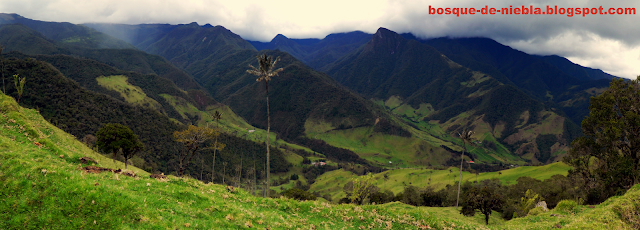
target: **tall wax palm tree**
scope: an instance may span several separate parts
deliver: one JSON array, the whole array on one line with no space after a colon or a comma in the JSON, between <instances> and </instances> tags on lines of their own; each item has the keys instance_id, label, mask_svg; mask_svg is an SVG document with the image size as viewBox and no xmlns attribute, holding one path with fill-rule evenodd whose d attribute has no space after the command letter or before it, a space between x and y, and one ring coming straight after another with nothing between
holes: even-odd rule
<instances>
[{"instance_id":1,"label":"tall wax palm tree","mask_svg":"<svg viewBox=\"0 0 640 230\"><path fill-rule=\"evenodd\" d=\"M458 207L460 193L461 179L462 168L464 160L464 154L466 151L466 144L467 142L471 142L471 136L472 136L474 132L472 131L463 130L463 132L458 134L460 138L463 142L463 152L461 158L461 164L459 178L458 191L457 195L456 208Z\"/></svg>"},{"instance_id":2,"label":"tall wax palm tree","mask_svg":"<svg viewBox=\"0 0 640 230\"><path fill-rule=\"evenodd\" d=\"M218 134L215 138L214 145L213 149L214 149L213 161L212 166L212 175L211 180L213 184L215 173L215 164L216 152L218 148L218 145L217 140L219 135ZM216 110L212 116L213 119L216 120L216 131L220 132L219 127L219 120L222 119L222 113L221 113Z\"/></svg>"},{"instance_id":3,"label":"tall wax palm tree","mask_svg":"<svg viewBox=\"0 0 640 230\"><path fill-rule=\"evenodd\" d=\"M266 146L267 150L266 155L266 176L267 186L271 185L270 184L270 158L269 143L270 125L269 102L269 90L268 83L271 79L271 78L276 76L283 71L283 68L276 69L274 70L276 63L280 60L280 56L273 60L273 57L264 54L256 56L259 63L259 67L257 68L251 65L248 66L252 69L246 71L249 73L258 76L257 81L264 81L265 83L266 94L267 110L267 114L268 122L267 127Z\"/></svg>"},{"instance_id":4,"label":"tall wax palm tree","mask_svg":"<svg viewBox=\"0 0 640 230\"><path fill-rule=\"evenodd\" d=\"M6 89L4 79L4 63L2 59L2 52L5 47L0 45L0 57L1 67L0 72L2 76L3 87L3 91L2 91L5 95L6 93Z\"/></svg>"}]
</instances>

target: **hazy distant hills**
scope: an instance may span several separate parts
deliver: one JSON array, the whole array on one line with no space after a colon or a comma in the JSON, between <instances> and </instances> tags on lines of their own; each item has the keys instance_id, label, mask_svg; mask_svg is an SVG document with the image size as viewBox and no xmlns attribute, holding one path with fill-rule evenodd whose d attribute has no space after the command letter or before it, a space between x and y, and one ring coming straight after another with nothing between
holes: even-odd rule
<instances>
[{"instance_id":1,"label":"hazy distant hills","mask_svg":"<svg viewBox=\"0 0 640 230\"><path fill-rule=\"evenodd\" d=\"M354 32L331 34L322 39L290 39L281 34L277 36L269 42L249 41L257 50L275 50L277 49L290 54L314 69L321 70L326 66L331 64L340 58L363 45L371 39L371 35L360 31L354 31Z\"/></svg>"},{"instance_id":2,"label":"hazy distant hills","mask_svg":"<svg viewBox=\"0 0 640 230\"><path fill-rule=\"evenodd\" d=\"M29 19L16 14L8 14L0 13L0 24L21 24L31 28L34 30L39 32L47 38L70 47L91 48L97 49L106 48L124 49L129 48L135 48L134 46L123 41L112 37L106 34L98 32L94 29L84 26L77 25L69 23L51 22L46 22Z\"/></svg>"}]
</instances>

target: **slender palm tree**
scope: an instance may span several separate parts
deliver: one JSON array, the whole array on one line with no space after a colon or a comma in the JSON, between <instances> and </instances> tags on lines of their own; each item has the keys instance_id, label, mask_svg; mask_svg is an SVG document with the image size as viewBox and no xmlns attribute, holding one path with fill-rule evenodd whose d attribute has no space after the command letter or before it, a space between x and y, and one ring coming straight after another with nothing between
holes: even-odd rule
<instances>
[{"instance_id":1,"label":"slender palm tree","mask_svg":"<svg viewBox=\"0 0 640 230\"><path fill-rule=\"evenodd\" d=\"M215 164L216 152L218 148L218 144L217 142L219 134L215 137L214 146L214 151L212 167L212 175L211 180L213 184L215 173ZM212 117L215 121L216 119L216 131L219 132L220 132L219 127L219 120L222 119L222 113L216 110L213 114Z\"/></svg>"},{"instance_id":2,"label":"slender palm tree","mask_svg":"<svg viewBox=\"0 0 640 230\"><path fill-rule=\"evenodd\" d=\"M249 73L259 77L255 80L259 82L264 80L266 92L267 112L268 123L267 124L266 149L266 176L267 186L271 185L270 184L270 160L269 141L270 125L269 102L269 90L268 83L271 79L271 78L276 76L283 71L283 68L276 69L274 70L276 63L281 59L278 57L273 61L273 57L264 54L256 56L259 63L259 67L257 68L251 65L248 66L252 69L246 71Z\"/></svg>"},{"instance_id":3,"label":"slender palm tree","mask_svg":"<svg viewBox=\"0 0 640 230\"><path fill-rule=\"evenodd\" d=\"M460 193L461 179L462 168L464 160L464 154L466 151L466 144L467 142L471 142L471 136L472 136L474 132L472 131L463 130L463 132L458 134L460 138L463 142L463 152L461 156L461 164L459 178L458 191L457 195L456 208L458 207Z\"/></svg>"},{"instance_id":4,"label":"slender palm tree","mask_svg":"<svg viewBox=\"0 0 640 230\"><path fill-rule=\"evenodd\" d=\"M2 76L3 88L3 93L6 94L6 89L4 79L4 63L2 59L2 52L5 47L0 45L0 57L1 67L0 72Z\"/></svg>"}]
</instances>

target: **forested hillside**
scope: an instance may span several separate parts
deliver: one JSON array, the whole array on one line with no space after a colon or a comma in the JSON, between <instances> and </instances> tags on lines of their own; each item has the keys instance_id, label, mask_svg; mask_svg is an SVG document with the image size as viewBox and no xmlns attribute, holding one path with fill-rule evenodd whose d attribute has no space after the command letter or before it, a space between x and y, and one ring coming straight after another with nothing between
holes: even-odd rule
<instances>
[{"instance_id":1,"label":"forested hillside","mask_svg":"<svg viewBox=\"0 0 640 230\"><path fill-rule=\"evenodd\" d=\"M4 59L5 67L5 74L26 77L27 81L20 103L25 106L39 110L48 121L80 139L88 135L93 135L106 123L119 123L129 126L141 139L145 145L146 151L138 155L143 161L133 163L149 171L174 172L177 163L175 154L180 149L172 137L173 132L184 129L184 125L173 121L161 111L176 116L181 116L158 94L169 94L180 95L188 99L186 94L171 87L172 83L153 75L141 75L130 72L124 72L105 66L103 71L110 71L114 74L126 74L133 84L144 89L154 89L145 96L154 97L162 104L164 108L153 108L129 103L116 92L101 88L87 79L77 78L84 81L88 87L96 87L96 92L87 90L79 83L66 77L50 64L31 58L22 59L10 58ZM241 152L245 157L245 168L254 162L247 157L254 154L257 160L264 159L264 151L260 144L233 136L225 133L221 138L231 146L223 151L219 157L228 161L235 161L239 163L236 154ZM39 56L39 58L48 59L62 67L71 68L67 64L82 64L86 66L101 65L92 61L75 59L67 56ZM288 170L288 166L280 150L274 149L271 160L275 172ZM7 94L17 96L14 84L7 84ZM194 165L190 171L194 175L199 174L203 170L200 165ZM204 160L208 158L207 162L211 162L212 155L206 151L197 158ZM203 168L210 174L210 167ZM92 75L76 75L75 77L88 76ZM196 122L199 118L191 117ZM224 160L216 163L221 165ZM92 81L96 82L97 75ZM191 120L182 120L187 123ZM155 85L164 87L151 87ZM244 148L240 152L238 148Z\"/></svg>"}]
</instances>

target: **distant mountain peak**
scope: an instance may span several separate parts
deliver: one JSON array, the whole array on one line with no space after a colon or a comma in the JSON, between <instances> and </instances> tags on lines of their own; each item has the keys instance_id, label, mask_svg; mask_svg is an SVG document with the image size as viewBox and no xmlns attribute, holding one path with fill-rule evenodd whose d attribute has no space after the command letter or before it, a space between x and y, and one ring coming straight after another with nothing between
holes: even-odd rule
<instances>
[{"instance_id":1,"label":"distant mountain peak","mask_svg":"<svg viewBox=\"0 0 640 230\"><path fill-rule=\"evenodd\" d=\"M23 17L15 13L0 13L0 20L15 20L16 17L21 18Z\"/></svg>"},{"instance_id":2,"label":"distant mountain peak","mask_svg":"<svg viewBox=\"0 0 640 230\"><path fill-rule=\"evenodd\" d=\"M285 36L281 34L278 34L272 39L270 43L276 47L283 45L285 46L292 45L290 46L294 46L296 45L295 42Z\"/></svg>"},{"instance_id":3,"label":"distant mountain peak","mask_svg":"<svg viewBox=\"0 0 640 230\"><path fill-rule=\"evenodd\" d=\"M365 51L374 51L382 49L390 54L396 54L398 50L401 50L401 48L406 41L402 36L392 31L382 27L377 30L377 31L372 37L372 38L365 48Z\"/></svg>"}]
</instances>

